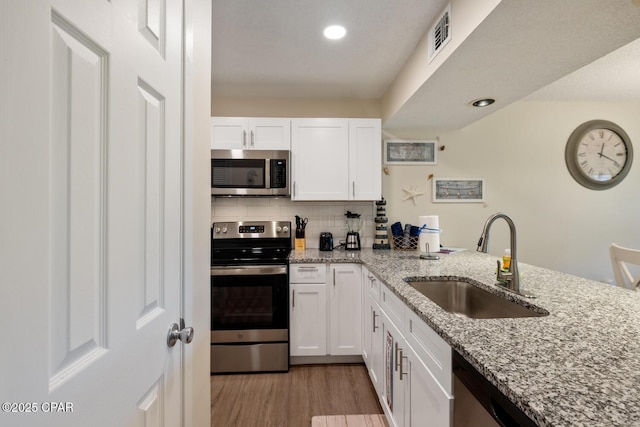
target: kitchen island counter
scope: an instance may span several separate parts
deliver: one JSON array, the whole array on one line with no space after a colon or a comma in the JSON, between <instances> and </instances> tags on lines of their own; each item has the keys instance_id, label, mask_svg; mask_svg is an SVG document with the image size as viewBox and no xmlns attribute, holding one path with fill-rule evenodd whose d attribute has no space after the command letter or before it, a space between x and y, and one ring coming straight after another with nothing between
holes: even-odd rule
<instances>
[{"instance_id":1,"label":"kitchen island counter","mask_svg":"<svg viewBox=\"0 0 640 427\"><path fill-rule=\"evenodd\" d=\"M449 255L441 254L438 261L422 260L416 251L375 250L322 252L314 249L291 252L290 263L346 262L362 263L458 352L515 404L540 426L640 426L640 293L558 272L520 263L521 288L536 295L536 299L524 299L504 291L495 281L496 257L473 251L464 251ZM469 319L447 312L404 282L405 277L435 277L469 278L494 292L550 312L548 316L506 319Z\"/></svg>"}]
</instances>

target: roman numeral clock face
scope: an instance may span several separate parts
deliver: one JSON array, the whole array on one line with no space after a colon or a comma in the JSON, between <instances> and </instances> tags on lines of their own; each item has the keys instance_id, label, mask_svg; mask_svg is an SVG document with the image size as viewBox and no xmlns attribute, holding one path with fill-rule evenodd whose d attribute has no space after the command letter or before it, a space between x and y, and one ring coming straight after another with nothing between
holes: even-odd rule
<instances>
[{"instance_id":1,"label":"roman numeral clock face","mask_svg":"<svg viewBox=\"0 0 640 427\"><path fill-rule=\"evenodd\" d=\"M594 120L585 123L576 128L567 141L565 152L565 159L569 172L578 183L590 189L601 190L613 187L622 181L630 169L633 157L633 153L630 139L623 129L611 122L600 120Z\"/></svg>"}]
</instances>

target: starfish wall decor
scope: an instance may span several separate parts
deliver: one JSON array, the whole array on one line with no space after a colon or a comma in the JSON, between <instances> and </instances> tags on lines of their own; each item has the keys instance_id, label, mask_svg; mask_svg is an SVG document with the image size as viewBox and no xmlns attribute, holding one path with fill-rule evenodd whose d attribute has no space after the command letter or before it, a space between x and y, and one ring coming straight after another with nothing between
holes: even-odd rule
<instances>
[{"instance_id":1,"label":"starfish wall decor","mask_svg":"<svg viewBox=\"0 0 640 427\"><path fill-rule=\"evenodd\" d=\"M408 189L403 189L401 190L405 193L405 197L403 198L403 202L408 200L410 199L412 200L414 205L416 205L416 197L418 197L424 194L424 193L417 191L416 186L413 186Z\"/></svg>"}]
</instances>

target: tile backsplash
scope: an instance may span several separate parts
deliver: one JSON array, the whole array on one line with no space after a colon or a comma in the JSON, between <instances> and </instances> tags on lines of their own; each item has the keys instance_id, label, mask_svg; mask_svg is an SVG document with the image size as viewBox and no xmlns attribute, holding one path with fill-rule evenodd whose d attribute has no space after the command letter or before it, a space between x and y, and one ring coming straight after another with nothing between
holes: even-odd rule
<instances>
[{"instance_id":1,"label":"tile backsplash","mask_svg":"<svg viewBox=\"0 0 640 427\"><path fill-rule=\"evenodd\" d=\"M362 219L362 227L360 231L361 244L363 248L372 247L374 239L375 229L374 219L376 210L374 202L294 202L286 198L217 197L212 199L211 208L211 222L265 220L291 221L293 230L295 227L295 215L308 219L306 230L306 248L319 248L319 237L321 232L332 232L335 246L344 241L346 236L345 213L349 211L360 214Z\"/></svg>"}]
</instances>

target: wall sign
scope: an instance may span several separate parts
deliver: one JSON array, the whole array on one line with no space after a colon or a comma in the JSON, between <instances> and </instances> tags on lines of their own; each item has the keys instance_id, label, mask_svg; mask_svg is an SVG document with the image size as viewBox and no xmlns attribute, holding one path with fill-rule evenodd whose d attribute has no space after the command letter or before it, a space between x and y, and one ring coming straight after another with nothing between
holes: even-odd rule
<instances>
[{"instance_id":1,"label":"wall sign","mask_svg":"<svg viewBox=\"0 0 640 427\"><path fill-rule=\"evenodd\" d=\"M485 198L485 187L483 179L445 179L433 178L433 202L483 202Z\"/></svg>"},{"instance_id":2,"label":"wall sign","mask_svg":"<svg viewBox=\"0 0 640 427\"><path fill-rule=\"evenodd\" d=\"M384 163L390 165L437 165L436 152L436 141L421 141L399 140L384 140Z\"/></svg>"}]
</instances>

